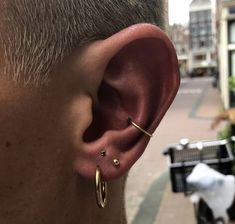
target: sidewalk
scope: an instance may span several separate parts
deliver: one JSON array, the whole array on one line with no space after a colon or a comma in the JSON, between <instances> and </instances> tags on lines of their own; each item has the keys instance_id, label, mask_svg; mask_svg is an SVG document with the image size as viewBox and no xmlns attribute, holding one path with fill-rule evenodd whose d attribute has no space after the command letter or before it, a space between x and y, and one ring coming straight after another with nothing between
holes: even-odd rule
<instances>
[{"instance_id":1,"label":"sidewalk","mask_svg":"<svg viewBox=\"0 0 235 224\"><path fill-rule=\"evenodd\" d=\"M167 187L166 185L164 193L162 196L160 206L158 210L154 224L172 224L170 223L179 224L191 224L196 223L194 216L193 206L190 202L188 197L185 197L183 193L174 194L171 191L170 181L168 179ZM211 88L207 90L206 95L201 100L200 104L194 114L191 115L191 118L196 119L210 119L218 114L221 103L219 93L217 90ZM222 128L221 125L218 130ZM207 138L207 136L204 137Z\"/></svg>"},{"instance_id":2,"label":"sidewalk","mask_svg":"<svg viewBox=\"0 0 235 224\"><path fill-rule=\"evenodd\" d=\"M191 224L195 223L193 207L194 206L190 203L189 198L186 198L183 193L174 194L171 192L171 188L170 183L168 183L162 199L162 202L160 207L159 212L154 223L155 224L173 224L171 223L178 224Z\"/></svg>"}]
</instances>

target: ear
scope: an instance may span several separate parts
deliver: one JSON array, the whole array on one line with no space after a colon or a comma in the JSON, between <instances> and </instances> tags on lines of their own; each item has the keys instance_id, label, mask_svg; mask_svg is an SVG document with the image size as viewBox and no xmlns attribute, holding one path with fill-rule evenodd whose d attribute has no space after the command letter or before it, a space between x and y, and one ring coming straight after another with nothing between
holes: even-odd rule
<instances>
[{"instance_id":1,"label":"ear","mask_svg":"<svg viewBox=\"0 0 235 224\"><path fill-rule=\"evenodd\" d=\"M136 123L148 132L153 133L175 97L179 84L179 78L178 63L174 47L164 32L155 26L147 24L139 24L128 28L116 34L105 40L95 42L87 47L86 51L88 60L83 65L83 73L87 75L87 79L93 81L86 86L91 85L91 92L93 103L91 108L93 116L92 121L83 134L83 141L75 162L75 169L83 176L94 179L95 171L98 165L101 168L103 176L106 180L111 180L119 177L125 174L143 153L150 139L150 137L141 132L127 121L129 117ZM113 166L113 160L117 158L120 162L120 166ZM102 156L102 151L106 154Z\"/></svg>"}]
</instances>

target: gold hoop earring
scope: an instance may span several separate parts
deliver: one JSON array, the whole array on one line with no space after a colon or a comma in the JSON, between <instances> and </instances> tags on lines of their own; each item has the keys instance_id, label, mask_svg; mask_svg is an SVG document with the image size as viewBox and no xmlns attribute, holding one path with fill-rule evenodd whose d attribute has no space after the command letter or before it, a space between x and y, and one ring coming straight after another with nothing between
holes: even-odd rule
<instances>
[{"instance_id":1,"label":"gold hoop earring","mask_svg":"<svg viewBox=\"0 0 235 224\"><path fill-rule=\"evenodd\" d=\"M105 207L107 203L107 182L102 180L101 181L102 176L101 171L99 167L100 166L97 166L96 173L96 179L95 183L96 187L96 195L97 203L100 208L105 208Z\"/></svg>"},{"instance_id":2,"label":"gold hoop earring","mask_svg":"<svg viewBox=\"0 0 235 224\"><path fill-rule=\"evenodd\" d=\"M146 135L150 137L152 137L154 136L142 128L134 122L133 122L131 118L128 118L128 122L140 131Z\"/></svg>"}]
</instances>

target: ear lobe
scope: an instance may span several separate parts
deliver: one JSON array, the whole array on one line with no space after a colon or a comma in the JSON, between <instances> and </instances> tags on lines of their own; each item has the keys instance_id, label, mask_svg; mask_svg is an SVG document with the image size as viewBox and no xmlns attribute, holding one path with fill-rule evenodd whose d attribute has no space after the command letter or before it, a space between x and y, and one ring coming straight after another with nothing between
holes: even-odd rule
<instances>
[{"instance_id":1,"label":"ear lobe","mask_svg":"<svg viewBox=\"0 0 235 224\"><path fill-rule=\"evenodd\" d=\"M105 49L103 61L105 65L102 80L97 92L98 100L93 106L93 121L84 134L84 142L82 148L83 153L77 158L75 165L77 171L81 174L88 177L94 177L96 167L100 166L105 179L113 179L121 176L126 173L141 155L144 151L150 138L128 122L129 116L136 123L148 132L153 133L173 100L176 94L179 84L179 79L178 64L175 52L171 43L165 34L158 28L154 26L145 24L136 25L117 34L102 42L103 49ZM112 163L114 159L120 160L120 166L114 166ZM105 157L100 156L103 150L107 151Z\"/></svg>"}]
</instances>

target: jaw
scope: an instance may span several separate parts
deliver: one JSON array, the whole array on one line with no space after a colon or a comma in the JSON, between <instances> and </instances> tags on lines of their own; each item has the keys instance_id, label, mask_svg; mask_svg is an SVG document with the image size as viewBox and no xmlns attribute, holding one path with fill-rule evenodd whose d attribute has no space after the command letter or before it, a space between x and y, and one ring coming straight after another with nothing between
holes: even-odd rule
<instances>
[{"instance_id":1,"label":"jaw","mask_svg":"<svg viewBox=\"0 0 235 224\"><path fill-rule=\"evenodd\" d=\"M31 87L22 87L14 82L10 82L2 77L0 79L0 153L0 215L0 223L25 223L23 224L32 223L38 224L45 223L52 223L63 224L67 223L76 224L82 220L85 222L91 218L91 210L94 217L93 219L101 220L101 223L120 223L117 217L124 216L123 205L123 179L117 181L109 184L109 205L108 212L104 214L101 210L97 208L95 197L94 182L86 180L75 173L73 168L74 152L80 149L78 144L75 149L72 141L74 134L69 127L75 125L70 119L72 115L68 109L71 105L68 99L75 99L69 95L69 88L55 88L60 84L38 89L34 89ZM77 108L86 108L83 101L84 97L77 97ZM75 113L74 117L79 121L87 111ZM84 204L90 205L84 212ZM82 133L77 126L76 133ZM81 138L81 134L77 134L77 138Z\"/></svg>"}]
</instances>

